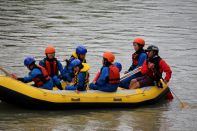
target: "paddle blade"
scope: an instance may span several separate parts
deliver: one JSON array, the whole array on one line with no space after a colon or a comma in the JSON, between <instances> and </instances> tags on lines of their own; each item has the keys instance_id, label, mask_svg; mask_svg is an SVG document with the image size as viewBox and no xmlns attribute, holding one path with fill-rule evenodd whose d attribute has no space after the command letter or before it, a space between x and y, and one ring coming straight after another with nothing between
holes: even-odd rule
<instances>
[{"instance_id":1,"label":"paddle blade","mask_svg":"<svg viewBox=\"0 0 197 131\"><path fill-rule=\"evenodd\" d=\"M180 105L180 107L186 109L184 108L189 108L189 104L185 102L181 102Z\"/></svg>"}]
</instances>

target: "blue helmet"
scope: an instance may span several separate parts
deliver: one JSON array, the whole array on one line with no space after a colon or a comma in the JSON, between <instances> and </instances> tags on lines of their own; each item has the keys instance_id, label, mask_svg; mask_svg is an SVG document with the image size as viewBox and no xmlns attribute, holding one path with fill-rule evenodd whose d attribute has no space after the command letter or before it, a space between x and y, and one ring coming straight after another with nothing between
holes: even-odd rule
<instances>
[{"instance_id":1,"label":"blue helmet","mask_svg":"<svg viewBox=\"0 0 197 131\"><path fill-rule=\"evenodd\" d=\"M75 67L81 65L81 61L78 59L74 59L73 62L72 60L70 64L73 69Z\"/></svg>"},{"instance_id":2,"label":"blue helmet","mask_svg":"<svg viewBox=\"0 0 197 131\"><path fill-rule=\"evenodd\" d=\"M31 65L31 64L35 63L35 59L32 57L26 57L24 60L24 65L27 66Z\"/></svg>"},{"instance_id":3,"label":"blue helmet","mask_svg":"<svg viewBox=\"0 0 197 131\"><path fill-rule=\"evenodd\" d=\"M119 73L120 71L121 73L122 67L121 63L117 62L115 62L114 65L115 66L119 69Z\"/></svg>"},{"instance_id":4,"label":"blue helmet","mask_svg":"<svg viewBox=\"0 0 197 131\"><path fill-rule=\"evenodd\" d=\"M81 45L82 46L78 46L76 49L76 53L78 54L82 54L83 55L87 53L87 51L86 47L85 47Z\"/></svg>"}]
</instances>

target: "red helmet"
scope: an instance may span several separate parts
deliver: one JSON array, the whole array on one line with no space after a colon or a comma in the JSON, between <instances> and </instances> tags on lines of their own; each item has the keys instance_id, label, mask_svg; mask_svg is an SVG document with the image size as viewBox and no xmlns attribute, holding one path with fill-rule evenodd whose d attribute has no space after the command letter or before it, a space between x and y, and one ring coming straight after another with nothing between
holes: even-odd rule
<instances>
[{"instance_id":1,"label":"red helmet","mask_svg":"<svg viewBox=\"0 0 197 131\"><path fill-rule=\"evenodd\" d=\"M107 59L109 63L110 61L112 63L115 59L115 57L113 53L111 52L106 52L103 54L103 58Z\"/></svg>"},{"instance_id":2,"label":"red helmet","mask_svg":"<svg viewBox=\"0 0 197 131\"><path fill-rule=\"evenodd\" d=\"M51 54L55 53L55 48L51 46L48 46L45 50L45 54Z\"/></svg>"},{"instance_id":3,"label":"red helmet","mask_svg":"<svg viewBox=\"0 0 197 131\"><path fill-rule=\"evenodd\" d=\"M140 38L135 38L133 42L134 43L136 43L143 46L145 45L145 43L144 39Z\"/></svg>"}]
</instances>

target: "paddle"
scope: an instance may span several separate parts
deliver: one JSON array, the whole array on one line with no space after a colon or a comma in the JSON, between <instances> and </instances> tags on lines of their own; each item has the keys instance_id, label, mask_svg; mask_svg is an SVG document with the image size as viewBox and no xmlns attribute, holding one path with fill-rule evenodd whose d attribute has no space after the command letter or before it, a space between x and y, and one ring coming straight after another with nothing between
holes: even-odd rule
<instances>
[{"instance_id":1,"label":"paddle","mask_svg":"<svg viewBox=\"0 0 197 131\"><path fill-rule=\"evenodd\" d=\"M0 70L4 73L5 73L6 76L16 79L17 77L13 74L11 74L0 66Z\"/></svg>"},{"instance_id":2,"label":"paddle","mask_svg":"<svg viewBox=\"0 0 197 131\"><path fill-rule=\"evenodd\" d=\"M141 66L137 68L125 74L123 74L125 75L120 78L120 81L124 80L129 77L136 74L141 71L140 68L141 70Z\"/></svg>"},{"instance_id":3,"label":"paddle","mask_svg":"<svg viewBox=\"0 0 197 131\"><path fill-rule=\"evenodd\" d=\"M189 104L187 103L182 101L175 93L171 88L169 88L170 90L179 101L181 105L181 108L188 108L189 106Z\"/></svg>"},{"instance_id":4,"label":"paddle","mask_svg":"<svg viewBox=\"0 0 197 131\"><path fill-rule=\"evenodd\" d=\"M182 101L175 93L163 80L164 79L160 79L160 81L163 85L168 87L169 89L174 95L178 100L180 102L181 106L179 107L184 108L188 108L189 106L187 103Z\"/></svg>"},{"instance_id":5,"label":"paddle","mask_svg":"<svg viewBox=\"0 0 197 131\"><path fill-rule=\"evenodd\" d=\"M0 70L7 76L12 77L12 75L0 66Z\"/></svg>"}]
</instances>

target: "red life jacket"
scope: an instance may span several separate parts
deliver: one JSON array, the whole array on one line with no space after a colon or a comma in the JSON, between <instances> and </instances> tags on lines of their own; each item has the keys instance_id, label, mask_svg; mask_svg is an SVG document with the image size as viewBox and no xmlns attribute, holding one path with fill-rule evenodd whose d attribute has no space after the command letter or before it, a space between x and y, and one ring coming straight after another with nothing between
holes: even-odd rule
<instances>
[{"instance_id":1,"label":"red life jacket","mask_svg":"<svg viewBox=\"0 0 197 131\"><path fill-rule=\"evenodd\" d=\"M132 56L132 62L134 63L131 63L135 66L139 65L138 64L138 62L139 54L135 53L133 53Z\"/></svg>"},{"instance_id":2,"label":"red life jacket","mask_svg":"<svg viewBox=\"0 0 197 131\"><path fill-rule=\"evenodd\" d=\"M119 70L116 66L112 65L110 65L109 68L109 75L108 80L109 84L116 84L120 83L120 75Z\"/></svg>"},{"instance_id":3,"label":"red life jacket","mask_svg":"<svg viewBox=\"0 0 197 131\"><path fill-rule=\"evenodd\" d=\"M57 59L52 60L54 61L50 61L46 59L44 60L45 68L47 71L50 77L51 76L58 75L59 73L57 63Z\"/></svg>"},{"instance_id":4,"label":"red life jacket","mask_svg":"<svg viewBox=\"0 0 197 131\"><path fill-rule=\"evenodd\" d=\"M147 75L151 78L156 81L160 81L160 80L162 77L162 73L164 72L166 73L165 80L168 81L170 80L172 72L169 65L161 58L158 56L151 60L146 60L143 65L141 70L142 74L146 74ZM154 64L154 68L153 69L149 69L148 66L151 62L152 63Z\"/></svg>"},{"instance_id":5,"label":"red life jacket","mask_svg":"<svg viewBox=\"0 0 197 131\"><path fill-rule=\"evenodd\" d=\"M134 63L131 63L135 66L139 65L138 64L138 60L141 53L145 53L146 52L142 49L138 51L136 51L136 52L132 54L132 62Z\"/></svg>"},{"instance_id":6,"label":"red life jacket","mask_svg":"<svg viewBox=\"0 0 197 131\"><path fill-rule=\"evenodd\" d=\"M50 77L47 72L45 68L39 65L36 65L36 69L37 68L43 73L40 75L36 76L33 80L35 84L36 87L39 87L46 83L46 82L50 80Z\"/></svg>"},{"instance_id":7,"label":"red life jacket","mask_svg":"<svg viewBox=\"0 0 197 131\"><path fill-rule=\"evenodd\" d=\"M148 73L147 73L149 77L151 77L153 80L160 81L160 80L162 77L162 72L160 66L160 61L163 60L159 57L156 57L150 60L148 59L146 62L148 68L149 64L154 64L154 68L152 69L148 69Z\"/></svg>"}]
</instances>

